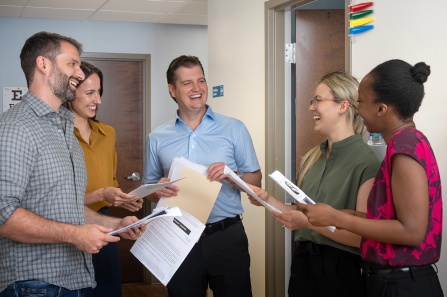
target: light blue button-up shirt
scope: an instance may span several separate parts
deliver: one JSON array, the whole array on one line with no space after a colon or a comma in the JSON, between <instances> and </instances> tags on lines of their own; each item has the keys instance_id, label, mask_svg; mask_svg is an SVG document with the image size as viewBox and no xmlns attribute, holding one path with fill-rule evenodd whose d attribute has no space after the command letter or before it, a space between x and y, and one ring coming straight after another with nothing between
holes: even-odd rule
<instances>
[{"instance_id":1,"label":"light blue button-up shirt","mask_svg":"<svg viewBox=\"0 0 447 297\"><path fill-rule=\"evenodd\" d=\"M173 120L157 128L147 137L143 183L156 183L160 178L168 176L172 160L176 157L184 157L192 162L207 166L217 162L224 162L231 170L243 172L254 172L260 169L256 155L250 135L246 127L240 120L215 113L207 105L207 111L198 127L194 131L178 116ZM229 217L233 217L243 213L239 190L233 185L226 181L222 181L222 187L207 223L213 223Z\"/></svg>"}]
</instances>

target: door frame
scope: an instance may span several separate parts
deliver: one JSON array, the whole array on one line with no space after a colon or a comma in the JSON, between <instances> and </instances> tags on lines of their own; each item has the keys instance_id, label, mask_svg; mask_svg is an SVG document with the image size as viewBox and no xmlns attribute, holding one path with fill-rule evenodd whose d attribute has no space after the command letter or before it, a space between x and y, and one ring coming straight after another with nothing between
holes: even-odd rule
<instances>
[{"instance_id":1,"label":"door frame","mask_svg":"<svg viewBox=\"0 0 447 297\"><path fill-rule=\"evenodd\" d=\"M80 59L86 58L104 61L133 61L142 62L143 66L143 80L144 84L143 91L143 128L142 143L145 144L147 135L151 130L151 59L151 54L137 54L115 53L87 52L83 52ZM151 284L157 281L147 269L143 266L143 282L146 284ZM152 212L152 203L144 203L144 207L143 212L145 216ZM143 151L144 153L144 146Z\"/></svg>"},{"instance_id":2,"label":"door frame","mask_svg":"<svg viewBox=\"0 0 447 297\"><path fill-rule=\"evenodd\" d=\"M290 168L291 156L286 153L290 150L285 146L290 143L289 136L285 132L290 130L286 125L292 125L291 121L287 123L284 119L288 119L286 107L290 107L288 94L290 89L290 76L286 73L287 69L284 56L286 39L286 27L290 26L290 21L286 16L291 10L314 1L315 0L269 0L264 3L265 33L265 58L266 130L266 165L265 172L272 172L276 170L283 172ZM285 252L290 250L286 245L284 229L267 213L266 222L266 296L270 297L281 296L287 296L286 283L286 270L290 268L285 266ZM349 34L348 12L349 0L345 0L345 71L351 74L351 44ZM265 179L266 190L274 196L285 202L286 196L283 190L270 179Z\"/></svg>"}]
</instances>

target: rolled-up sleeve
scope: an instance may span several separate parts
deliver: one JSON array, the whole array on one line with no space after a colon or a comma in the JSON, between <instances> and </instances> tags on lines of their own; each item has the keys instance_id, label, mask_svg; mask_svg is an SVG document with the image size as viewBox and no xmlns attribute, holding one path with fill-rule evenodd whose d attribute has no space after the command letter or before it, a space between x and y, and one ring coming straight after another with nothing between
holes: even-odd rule
<instances>
[{"instance_id":1,"label":"rolled-up sleeve","mask_svg":"<svg viewBox=\"0 0 447 297\"><path fill-rule=\"evenodd\" d=\"M21 200L24 195L32 167L35 151L32 142L26 132L13 122L1 122L0 125L0 210L0 224L3 225L17 208L21 206Z\"/></svg>"}]
</instances>

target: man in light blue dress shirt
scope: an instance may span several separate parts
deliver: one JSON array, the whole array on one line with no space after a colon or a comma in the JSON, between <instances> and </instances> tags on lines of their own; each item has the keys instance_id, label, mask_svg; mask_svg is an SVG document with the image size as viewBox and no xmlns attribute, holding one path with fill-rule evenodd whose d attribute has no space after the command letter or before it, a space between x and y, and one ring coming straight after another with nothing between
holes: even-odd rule
<instances>
[{"instance_id":1,"label":"man in light blue dress shirt","mask_svg":"<svg viewBox=\"0 0 447 297\"><path fill-rule=\"evenodd\" d=\"M262 175L250 135L244 124L239 120L216 113L207 104L208 87L200 60L193 56L180 56L172 61L167 71L168 91L178 105L177 115L174 119L157 128L148 136L146 145L144 183L155 183L159 181L166 181L173 158L184 157L191 161L208 167L208 179L222 182L222 187L208 220L202 237L192 250L168 284L169 297L181 296L204 297L209 286L216 296L252 296L250 277L250 256L248 250L248 240L241 220L243 211L239 189L228 181L224 170L225 164L247 182L260 187ZM149 200L156 201L161 197L175 196L179 189L175 186L169 186L149 196Z\"/></svg>"}]
</instances>

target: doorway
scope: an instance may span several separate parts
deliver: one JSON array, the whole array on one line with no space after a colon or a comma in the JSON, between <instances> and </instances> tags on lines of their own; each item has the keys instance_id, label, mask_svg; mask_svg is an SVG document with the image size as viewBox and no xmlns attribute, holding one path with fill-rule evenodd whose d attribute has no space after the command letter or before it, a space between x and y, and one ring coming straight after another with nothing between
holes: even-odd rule
<instances>
[{"instance_id":1,"label":"doorway","mask_svg":"<svg viewBox=\"0 0 447 297\"><path fill-rule=\"evenodd\" d=\"M344 71L345 63L344 22L345 13L343 9L332 9L318 8L320 9L309 8L309 4L292 11L292 17L295 17L295 24L292 22L295 28L296 56L296 61L295 72L290 76L296 85L294 96L295 109L295 123L291 122L297 131L291 136L295 144L295 153L292 149L292 160L296 160L294 170L292 170L293 178L298 167L300 158L312 148L320 143L325 138L321 135L317 134L313 131L314 122L309 112L309 101L313 96L317 81L324 75L333 71Z\"/></svg>"},{"instance_id":2,"label":"doorway","mask_svg":"<svg viewBox=\"0 0 447 297\"><path fill-rule=\"evenodd\" d=\"M146 135L150 130L150 55L90 53L84 53L81 59L97 66L104 74L102 103L97 112L97 119L115 128L117 137L116 148L118 158L117 167L117 177L120 188L127 193L141 185L141 179L131 179L132 174L142 176L143 170L143 155ZM142 264L129 252L134 241L122 239L118 243L123 283L153 283L152 277ZM111 207L112 216L121 217L132 215L141 218L150 213L150 203L145 202L145 207L136 213L130 212L121 208Z\"/></svg>"},{"instance_id":3,"label":"doorway","mask_svg":"<svg viewBox=\"0 0 447 297\"><path fill-rule=\"evenodd\" d=\"M295 17L293 11L309 3L317 4L323 2L331 4L337 1L287 0L270 0L265 3L266 45L266 126L267 130L266 137L266 172L272 172L278 170L288 173L287 177L293 180L295 175L295 162L297 154L297 143L292 141L297 131L290 128L298 124L295 100L298 101L298 96L302 96L301 101L309 102L303 97L307 97L304 90L297 91L298 85L290 85L292 80L298 80L298 78L288 78L286 72L295 67L298 73L300 65L286 65L284 61L284 48L286 43L290 43L292 38L285 34ZM266 296L272 297L281 296L287 296L288 275L290 256L290 247L286 242L285 230L270 216L266 214ZM348 35L348 13L347 8L351 1L347 0L342 0L344 4L344 33L341 39L344 44L344 67L336 70L344 70L350 73L350 41ZM269 193L278 198L288 201L284 191L270 180L266 180L266 188ZM309 87L313 90L316 80L323 74L315 74L314 82ZM307 104L304 110L301 106L300 110L307 111ZM315 139L313 145L319 142Z\"/></svg>"}]
</instances>

